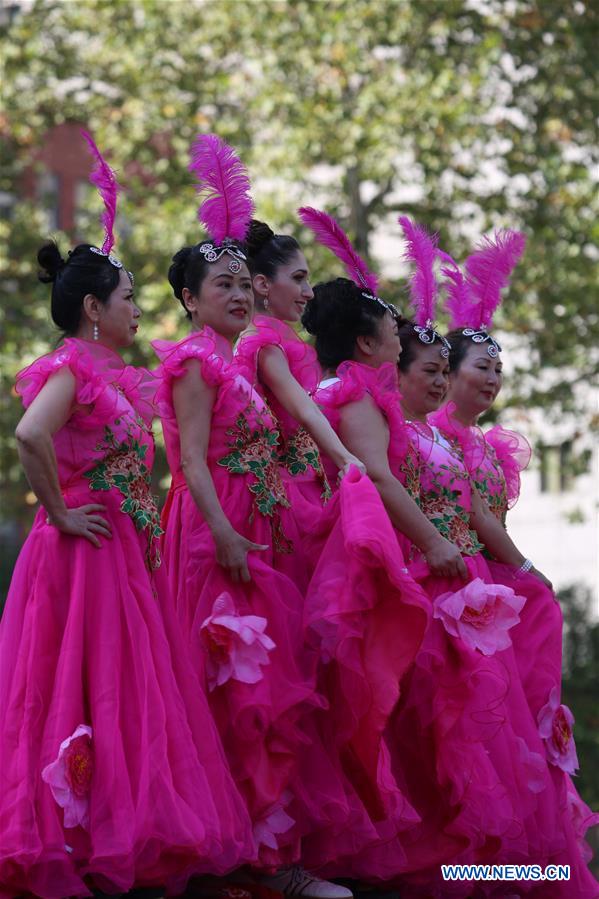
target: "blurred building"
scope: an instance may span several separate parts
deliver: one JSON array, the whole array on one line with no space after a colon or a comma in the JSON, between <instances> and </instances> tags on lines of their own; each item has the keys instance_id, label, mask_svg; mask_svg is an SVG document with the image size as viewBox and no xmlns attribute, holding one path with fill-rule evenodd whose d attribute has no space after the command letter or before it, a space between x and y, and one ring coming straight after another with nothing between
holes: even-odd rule
<instances>
[{"instance_id":1,"label":"blurred building","mask_svg":"<svg viewBox=\"0 0 599 899\"><path fill-rule=\"evenodd\" d=\"M78 211L85 207L85 199L89 192L88 177L93 166L92 158L81 134L81 124L65 121L46 132L39 146L32 152L31 161L23 176L21 188L24 197L37 203L45 212L48 218L48 227L50 231L61 230L71 234L75 232Z\"/></svg>"},{"instance_id":2,"label":"blurred building","mask_svg":"<svg viewBox=\"0 0 599 899\"><path fill-rule=\"evenodd\" d=\"M581 432L571 420L552 425L547 423L541 410L510 410L501 419L502 423L525 435L533 447L533 457L527 470L522 474L520 499L508 515L508 527L510 534L520 549L553 583L557 590L576 584L585 585L592 593L591 617L599 619L599 449L593 432ZM599 395L594 391L589 398L591 405L599 411Z\"/></svg>"}]
</instances>

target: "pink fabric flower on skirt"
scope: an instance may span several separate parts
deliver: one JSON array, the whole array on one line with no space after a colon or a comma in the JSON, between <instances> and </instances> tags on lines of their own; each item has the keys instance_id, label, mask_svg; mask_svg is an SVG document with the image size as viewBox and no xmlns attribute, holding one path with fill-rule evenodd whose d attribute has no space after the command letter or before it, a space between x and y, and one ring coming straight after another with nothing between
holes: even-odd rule
<instances>
[{"instance_id":1,"label":"pink fabric flower on skirt","mask_svg":"<svg viewBox=\"0 0 599 899\"><path fill-rule=\"evenodd\" d=\"M263 845L276 850L278 847L277 834L283 834L290 830L295 823L294 819L287 814L284 807L291 799L291 795L286 792L282 795L281 799L266 810L261 818L256 821L253 828L254 838L257 845Z\"/></svg>"},{"instance_id":2,"label":"pink fabric flower on skirt","mask_svg":"<svg viewBox=\"0 0 599 899\"><path fill-rule=\"evenodd\" d=\"M231 678L246 683L256 683L264 677L260 666L269 664L268 653L275 648L275 644L265 633L267 622L266 618L250 615L239 615L229 594L224 592L215 600L211 615L205 619L201 627L201 634L207 657L206 670L210 691L223 684Z\"/></svg>"},{"instance_id":3,"label":"pink fabric flower on skirt","mask_svg":"<svg viewBox=\"0 0 599 899\"><path fill-rule=\"evenodd\" d=\"M569 708L559 702L559 692L556 685L551 691L548 702L539 712L538 716L539 734L544 739L548 758L551 763L559 767L568 774L574 774L579 767L572 730L574 722L574 718Z\"/></svg>"},{"instance_id":4,"label":"pink fabric flower on skirt","mask_svg":"<svg viewBox=\"0 0 599 899\"><path fill-rule=\"evenodd\" d=\"M511 645L508 630L520 621L519 613L525 602L525 598L518 595L510 588L502 585L485 583L481 578L476 578L460 590L443 594L434 601L433 610L433 617L441 620L448 633L459 638L469 646L488 656Z\"/></svg>"},{"instance_id":5,"label":"pink fabric flower on skirt","mask_svg":"<svg viewBox=\"0 0 599 899\"><path fill-rule=\"evenodd\" d=\"M86 829L89 825L89 800L88 795L93 773L92 728L85 725L79 725L71 736L61 742L57 759L42 770L42 778L49 786L58 805L64 809L64 826L68 828L80 826Z\"/></svg>"}]
</instances>

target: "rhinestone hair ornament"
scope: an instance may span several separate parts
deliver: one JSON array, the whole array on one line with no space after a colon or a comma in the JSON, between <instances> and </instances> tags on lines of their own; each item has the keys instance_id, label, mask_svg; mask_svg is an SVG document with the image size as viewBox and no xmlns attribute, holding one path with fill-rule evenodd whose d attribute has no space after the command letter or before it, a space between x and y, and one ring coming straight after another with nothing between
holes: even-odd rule
<instances>
[{"instance_id":1,"label":"rhinestone hair ornament","mask_svg":"<svg viewBox=\"0 0 599 899\"><path fill-rule=\"evenodd\" d=\"M238 273L247 258L244 252L235 245L235 241L241 242L245 239L254 208L250 193L250 183L246 168L237 156L235 150L214 134L199 134L192 145L189 168L196 178L196 189L202 198L198 211L198 218L206 228L210 238L199 245L199 252L208 263L215 263L225 254L231 257L227 267L233 273Z\"/></svg>"},{"instance_id":2,"label":"rhinestone hair ornament","mask_svg":"<svg viewBox=\"0 0 599 899\"><path fill-rule=\"evenodd\" d=\"M495 232L493 238L484 237L477 248L466 260L463 273L453 258L444 252L438 251L443 263L441 270L446 279L443 283L447 294L446 308L450 316L450 328L454 330L461 329L463 335L470 338L477 344L487 344L487 353L492 358L496 358L502 347L489 332L492 326L494 314L501 302L501 292L509 283L511 275L525 249L526 237L521 232L509 230Z\"/></svg>"},{"instance_id":3,"label":"rhinestone hair ornament","mask_svg":"<svg viewBox=\"0 0 599 899\"><path fill-rule=\"evenodd\" d=\"M437 255L437 236L429 234L424 227L412 222L407 216L401 216L398 220L407 242L404 259L413 264L414 269L409 281L411 305L414 312L414 322L412 326L422 344L432 345L438 340L440 344L440 353L443 358L448 358L451 347L449 341L434 328L435 311L438 289L434 268Z\"/></svg>"},{"instance_id":4,"label":"rhinestone hair ornament","mask_svg":"<svg viewBox=\"0 0 599 899\"><path fill-rule=\"evenodd\" d=\"M366 299L377 303L388 311L396 318L397 310L378 296L378 279L376 275L370 272L364 261L355 250L344 231L335 220L329 215L312 207L303 207L298 210L299 218L314 234L318 242L327 247L344 265L347 273L351 279L361 291L361 295Z\"/></svg>"},{"instance_id":5,"label":"rhinestone hair ornament","mask_svg":"<svg viewBox=\"0 0 599 899\"><path fill-rule=\"evenodd\" d=\"M90 182L97 188L104 204L104 211L101 217L101 222L104 228L104 239L101 249L94 246L89 247L91 253L106 257L115 268L120 269L124 266L111 252L115 241L113 229L116 215L117 196L120 189L115 173L105 161L93 139L88 132L82 129L81 133L89 147L96 164L89 177ZM132 279L132 274L128 273Z\"/></svg>"}]
</instances>

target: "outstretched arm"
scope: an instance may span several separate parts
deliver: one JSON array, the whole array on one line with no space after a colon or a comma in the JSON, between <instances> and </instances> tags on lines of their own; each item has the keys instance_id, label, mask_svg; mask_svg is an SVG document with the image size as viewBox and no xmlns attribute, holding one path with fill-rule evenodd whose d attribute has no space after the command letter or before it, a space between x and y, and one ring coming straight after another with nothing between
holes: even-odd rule
<instances>
[{"instance_id":1,"label":"outstretched arm","mask_svg":"<svg viewBox=\"0 0 599 899\"><path fill-rule=\"evenodd\" d=\"M329 457L340 470L346 469L349 465L354 464L364 473L365 467L360 460L345 447L320 409L292 375L286 358L280 347L268 346L261 349L258 359L258 369L261 382L270 390L287 412L301 424L312 437L323 454Z\"/></svg>"},{"instance_id":2,"label":"outstretched arm","mask_svg":"<svg viewBox=\"0 0 599 899\"><path fill-rule=\"evenodd\" d=\"M467 569L458 549L441 535L419 508L400 482L392 473L388 465L389 431L385 418L377 407L367 396L360 401L346 405L341 412L340 431L343 442L364 460L369 476L377 488L390 518L395 527L407 536L423 553L431 571L438 575L467 577Z\"/></svg>"}]
</instances>

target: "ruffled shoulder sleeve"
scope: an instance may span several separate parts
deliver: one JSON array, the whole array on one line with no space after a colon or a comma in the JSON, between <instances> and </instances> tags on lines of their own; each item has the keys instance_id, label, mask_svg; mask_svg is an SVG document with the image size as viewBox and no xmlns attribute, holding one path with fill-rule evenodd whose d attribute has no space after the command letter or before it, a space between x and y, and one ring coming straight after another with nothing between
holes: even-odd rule
<instances>
[{"instance_id":1,"label":"ruffled shoulder sleeve","mask_svg":"<svg viewBox=\"0 0 599 899\"><path fill-rule=\"evenodd\" d=\"M202 377L206 384L217 387L228 381L234 380L236 375L231 363L231 349L226 340L218 335L208 326L199 331L194 332L182 341L176 342L161 340L152 341L151 344L160 361L156 374L160 382L157 399L161 416L173 413L172 400L172 386L174 381L186 375L188 369L186 363L190 360L198 360Z\"/></svg>"},{"instance_id":2,"label":"ruffled shoulder sleeve","mask_svg":"<svg viewBox=\"0 0 599 899\"><path fill-rule=\"evenodd\" d=\"M529 442L521 435L498 425L483 434L485 441L494 451L502 470L506 483L506 489L509 508L513 507L519 497L520 489L520 474L528 465L531 459L532 451Z\"/></svg>"},{"instance_id":3,"label":"ruffled shoulder sleeve","mask_svg":"<svg viewBox=\"0 0 599 899\"><path fill-rule=\"evenodd\" d=\"M467 469L470 475L474 476L484 461L486 450L485 438L482 431L476 427L469 427L459 422L455 415L456 406L453 402L449 402L440 409L428 416L428 421L431 426L437 427L439 431L445 438L458 444Z\"/></svg>"},{"instance_id":4,"label":"ruffled shoulder sleeve","mask_svg":"<svg viewBox=\"0 0 599 899\"><path fill-rule=\"evenodd\" d=\"M81 427L93 428L110 420L118 403L118 391L125 395L133 407L149 425L156 412L155 400L157 381L153 374L146 369L126 365L118 354L101 345L73 338L66 338L63 344L55 351L37 360L17 374L15 388L27 409L52 375L66 367L72 372L76 385L75 402L81 408L74 413L73 418Z\"/></svg>"},{"instance_id":5,"label":"ruffled shoulder sleeve","mask_svg":"<svg viewBox=\"0 0 599 899\"><path fill-rule=\"evenodd\" d=\"M318 390L315 398L335 428L338 424L341 410L345 405L362 400L365 396L369 396L385 417L388 423L395 452L404 452L408 444L408 436L406 424L401 408L397 368L389 362L377 368L349 361L341 364L337 370L338 380L329 386Z\"/></svg>"},{"instance_id":6,"label":"ruffled shoulder sleeve","mask_svg":"<svg viewBox=\"0 0 599 899\"><path fill-rule=\"evenodd\" d=\"M278 346L286 357L291 373L306 391L311 394L316 390L321 373L314 348L299 338L288 324L268 316L256 316L253 322L254 330L242 336L235 350L235 360L241 371L250 383L256 383L258 356L261 349L267 346Z\"/></svg>"},{"instance_id":7,"label":"ruffled shoulder sleeve","mask_svg":"<svg viewBox=\"0 0 599 899\"><path fill-rule=\"evenodd\" d=\"M85 390L89 391L89 382L93 376L92 370L75 342L67 339L60 347L53 352L39 358L16 374L15 389L16 393L20 396L24 406L28 408L50 377L65 367L69 368L76 380L77 401L81 402L79 395Z\"/></svg>"}]
</instances>

